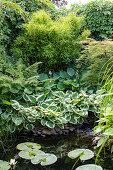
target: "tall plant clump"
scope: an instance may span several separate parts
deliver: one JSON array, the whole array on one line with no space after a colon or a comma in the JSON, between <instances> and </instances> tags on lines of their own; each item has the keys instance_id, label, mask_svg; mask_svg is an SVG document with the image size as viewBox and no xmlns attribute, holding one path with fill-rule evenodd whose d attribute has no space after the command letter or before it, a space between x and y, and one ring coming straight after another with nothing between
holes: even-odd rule
<instances>
[{"instance_id":1,"label":"tall plant clump","mask_svg":"<svg viewBox=\"0 0 113 170\"><path fill-rule=\"evenodd\" d=\"M50 14L42 10L39 11L34 13L28 23L23 25L23 28L24 32L20 35L17 38L13 45L12 52L13 50L13 55L16 57L21 57L25 60L23 61L28 61L33 63L37 61L39 61L43 62L43 66L46 70L51 68L52 69L58 69L64 66L64 67L71 62L79 55L80 51L80 46L77 42L76 44L75 41L79 41L84 38L84 37L89 35L89 31L86 31L81 34L80 35L82 18L81 17L77 17L73 14L71 14L65 17L61 17L59 20L55 21L52 20Z\"/></svg>"},{"instance_id":2,"label":"tall plant clump","mask_svg":"<svg viewBox=\"0 0 113 170\"><path fill-rule=\"evenodd\" d=\"M0 33L1 45L3 46L0 46L4 49L5 46L6 50L7 51L8 51L10 47L10 46L15 38L18 34L21 29L21 24L26 21L27 17L27 15L23 9L17 4L12 2L13 1L4 1L2 0L0 3L1 3L0 12L0 24L1 22L0 29Z\"/></svg>"},{"instance_id":3,"label":"tall plant clump","mask_svg":"<svg viewBox=\"0 0 113 170\"><path fill-rule=\"evenodd\" d=\"M106 68L109 69L111 68L113 59L113 42L107 39L103 41L98 41L90 39L88 41L84 41L85 47L80 58L78 60L78 65L81 69L82 66L82 76L81 80L86 82L87 84L94 85L101 85L102 81L105 82L105 81L109 76L112 70L112 69L110 70L108 74L106 74L106 77L105 77L104 77L105 73ZM109 61L111 63L108 65ZM103 76L104 78L104 80L103 81Z\"/></svg>"}]
</instances>

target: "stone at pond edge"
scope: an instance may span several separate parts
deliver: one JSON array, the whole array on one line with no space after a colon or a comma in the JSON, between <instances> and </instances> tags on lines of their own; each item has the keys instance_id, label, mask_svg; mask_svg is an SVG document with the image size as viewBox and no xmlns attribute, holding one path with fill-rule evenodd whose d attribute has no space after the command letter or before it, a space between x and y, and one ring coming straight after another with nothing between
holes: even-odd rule
<instances>
[{"instance_id":1,"label":"stone at pond edge","mask_svg":"<svg viewBox=\"0 0 113 170\"><path fill-rule=\"evenodd\" d=\"M102 167L94 164L86 164L88 165L84 165L80 166L74 170L103 170Z\"/></svg>"}]
</instances>

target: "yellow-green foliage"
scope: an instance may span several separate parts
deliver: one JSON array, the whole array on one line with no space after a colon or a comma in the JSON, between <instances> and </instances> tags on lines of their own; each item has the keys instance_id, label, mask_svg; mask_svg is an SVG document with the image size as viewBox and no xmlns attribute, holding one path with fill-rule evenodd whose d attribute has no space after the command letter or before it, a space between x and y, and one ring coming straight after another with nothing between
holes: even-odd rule
<instances>
[{"instance_id":1,"label":"yellow-green foliage","mask_svg":"<svg viewBox=\"0 0 113 170\"><path fill-rule=\"evenodd\" d=\"M58 69L62 67L62 65L65 66L74 60L79 54L81 45L74 42L83 39L82 35L80 35L81 29L81 25L83 18L79 17L76 17L75 14L71 14L65 17L61 17L59 20L55 21L52 20L50 14L42 10L33 13L29 22L23 25L24 33L17 37L12 49L14 57L23 57L24 60L27 61L34 63L36 61L40 62L39 61L43 62L43 65L46 70L49 69ZM88 36L89 32L87 31L86 35Z\"/></svg>"},{"instance_id":2,"label":"yellow-green foliage","mask_svg":"<svg viewBox=\"0 0 113 170\"><path fill-rule=\"evenodd\" d=\"M105 70L110 68L112 63L113 62L113 41L107 39L103 41L98 41L91 39L87 40L89 41L85 41L82 43L87 44L84 49L83 52L82 56L79 58L78 62L84 63L85 67L86 70L87 68L87 72L84 75L82 79L88 81L86 82L93 84L91 85L97 84L102 81L106 80L107 77L104 77ZM107 75L108 76L110 75L110 71ZM110 63L111 63L111 64L107 64Z\"/></svg>"}]
</instances>

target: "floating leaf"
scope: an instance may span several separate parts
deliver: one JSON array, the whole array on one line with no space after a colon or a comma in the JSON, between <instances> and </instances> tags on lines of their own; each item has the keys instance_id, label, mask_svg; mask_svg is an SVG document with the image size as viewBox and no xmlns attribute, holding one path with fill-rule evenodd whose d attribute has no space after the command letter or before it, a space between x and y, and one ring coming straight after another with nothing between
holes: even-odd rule
<instances>
[{"instance_id":1,"label":"floating leaf","mask_svg":"<svg viewBox=\"0 0 113 170\"><path fill-rule=\"evenodd\" d=\"M94 164L86 164L88 165L83 165L78 167L78 168L75 169L77 170L103 170L102 167Z\"/></svg>"},{"instance_id":2,"label":"floating leaf","mask_svg":"<svg viewBox=\"0 0 113 170\"><path fill-rule=\"evenodd\" d=\"M26 143L21 143L17 145L17 149L22 150L26 150L30 148L31 149L40 149L41 147L41 145L36 143L30 142L24 142Z\"/></svg>"},{"instance_id":3,"label":"floating leaf","mask_svg":"<svg viewBox=\"0 0 113 170\"><path fill-rule=\"evenodd\" d=\"M33 149L29 149L27 150L23 150L19 152L19 156L22 158L27 159L29 160L34 158L34 157L39 155L40 156L42 154L44 154L44 152L40 150Z\"/></svg>"},{"instance_id":4,"label":"floating leaf","mask_svg":"<svg viewBox=\"0 0 113 170\"><path fill-rule=\"evenodd\" d=\"M44 153L37 155L31 159L31 163L33 164L37 164L42 162L40 161L46 161L46 154L45 153L43 154Z\"/></svg>"},{"instance_id":5,"label":"floating leaf","mask_svg":"<svg viewBox=\"0 0 113 170\"><path fill-rule=\"evenodd\" d=\"M1 160L0 161L0 170L8 170L10 167L9 163L5 161Z\"/></svg>"},{"instance_id":6,"label":"floating leaf","mask_svg":"<svg viewBox=\"0 0 113 170\"><path fill-rule=\"evenodd\" d=\"M94 158L94 152L88 149L76 149L72 151L71 150L68 154L68 158L69 157L72 159L76 159L74 158L80 157L81 160L87 160L92 158L93 156Z\"/></svg>"},{"instance_id":7,"label":"floating leaf","mask_svg":"<svg viewBox=\"0 0 113 170\"><path fill-rule=\"evenodd\" d=\"M46 154L46 160L45 161L41 161L41 165L44 166L52 164L56 162L57 161L57 157L53 154Z\"/></svg>"}]
</instances>

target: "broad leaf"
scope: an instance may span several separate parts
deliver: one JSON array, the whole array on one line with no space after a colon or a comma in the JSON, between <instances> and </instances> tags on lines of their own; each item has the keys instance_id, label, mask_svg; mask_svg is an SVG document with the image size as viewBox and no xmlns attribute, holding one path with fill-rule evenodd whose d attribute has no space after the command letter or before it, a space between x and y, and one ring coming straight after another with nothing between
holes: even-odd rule
<instances>
[{"instance_id":1,"label":"broad leaf","mask_svg":"<svg viewBox=\"0 0 113 170\"><path fill-rule=\"evenodd\" d=\"M94 158L94 152L88 149L76 149L72 151L71 150L68 154L68 158L69 157L72 159L76 159L74 158L80 157L80 159L86 161L84 160L88 160L92 158L93 156Z\"/></svg>"}]
</instances>

